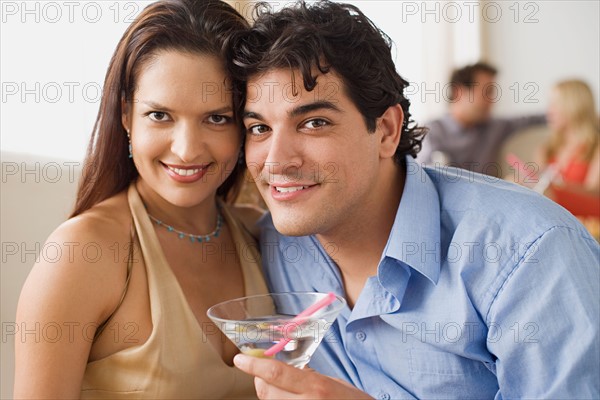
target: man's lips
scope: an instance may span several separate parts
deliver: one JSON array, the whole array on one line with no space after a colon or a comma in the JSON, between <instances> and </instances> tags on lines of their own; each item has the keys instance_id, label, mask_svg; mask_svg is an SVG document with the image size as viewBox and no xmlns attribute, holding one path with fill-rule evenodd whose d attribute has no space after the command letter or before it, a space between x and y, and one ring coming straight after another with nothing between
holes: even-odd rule
<instances>
[{"instance_id":1,"label":"man's lips","mask_svg":"<svg viewBox=\"0 0 600 400\"><path fill-rule=\"evenodd\" d=\"M316 186L316 184L310 184L298 185L300 184L288 185L290 184L284 185L270 184L271 187L276 191L280 193L289 193L298 191L310 188L311 187Z\"/></svg>"},{"instance_id":2,"label":"man's lips","mask_svg":"<svg viewBox=\"0 0 600 400\"><path fill-rule=\"evenodd\" d=\"M288 182L284 184L273 183L269 184L267 182L271 196L274 200L281 201L289 201L297 199L304 195L309 193L319 186L319 185L313 182L309 183Z\"/></svg>"}]
</instances>

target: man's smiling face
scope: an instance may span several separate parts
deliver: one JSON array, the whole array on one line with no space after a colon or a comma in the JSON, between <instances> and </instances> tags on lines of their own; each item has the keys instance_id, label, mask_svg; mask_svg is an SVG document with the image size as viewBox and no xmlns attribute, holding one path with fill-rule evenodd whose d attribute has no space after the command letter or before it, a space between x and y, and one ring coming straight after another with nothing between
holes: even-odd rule
<instances>
[{"instance_id":1,"label":"man's smiling face","mask_svg":"<svg viewBox=\"0 0 600 400\"><path fill-rule=\"evenodd\" d=\"M275 226L281 234L297 236L313 234L324 234L338 230L348 221L355 225L363 207L374 202L374 191L379 169L379 152L380 138L377 130L373 133L368 132L363 116L347 95L343 82L333 71L318 75L316 89L309 91L305 90L300 72L287 69L273 69L261 75L254 76L249 80L244 122L246 129L246 160L250 171L262 195L272 214Z\"/></svg>"}]
</instances>

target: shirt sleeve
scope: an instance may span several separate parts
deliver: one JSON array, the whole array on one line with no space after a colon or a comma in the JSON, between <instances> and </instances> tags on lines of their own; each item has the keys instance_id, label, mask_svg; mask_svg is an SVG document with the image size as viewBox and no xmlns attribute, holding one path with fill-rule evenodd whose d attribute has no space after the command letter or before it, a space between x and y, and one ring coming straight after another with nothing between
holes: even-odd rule
<instances>
[{"instance_id":1,"label":"shirt sleeve","mask_svg":"<svg viewBox=\"0 0 600 400\"><path fill-rule=\"evenodd\" d=\"M600 352L599 339L600 247L596 241L582 232L567 227L554 227L546 232L530 245L514 268L507 273L490 308L486 321L489 329L487 340L488 349L497 359L495 365L500 390L498 398L571 398L584 399L600 397Z\"/></svg>"},{"instance_id":2,"label":"shirt sleeve","mask_svg":"<svg viewBox=\"0 0 600 400\"><path fill-rule=\"evenodd\" d=\"M504 139L505 139L513 134L530 127L537 125L543 125L547 123L546 116L542 114L537 115L513 118L507 120L507 129L504 130Z\"/></svg>"}]
</instances>

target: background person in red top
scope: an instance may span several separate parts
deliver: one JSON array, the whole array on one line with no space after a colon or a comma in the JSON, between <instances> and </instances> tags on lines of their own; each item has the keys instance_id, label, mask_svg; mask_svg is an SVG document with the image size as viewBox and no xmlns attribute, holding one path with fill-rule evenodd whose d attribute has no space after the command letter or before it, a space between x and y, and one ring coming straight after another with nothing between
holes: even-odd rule
<instances>
[{"instance_id":1,"label":"background person in red top","mask_svg":"<svg viewBox=\"0 0 600 400\"><path fill-rule=\"evenodd\" d=\"M593 95L589 87L585 82L578 80L565 80L556 84L552 91L547 116L551 134L549 139L545 146L540 149L538 158L541 171L550 171L549 188L545 190L545 194L566 208L576 216L600 218L600 132L598 114L596 113Z\"/></svg>"},{"instance_id":2,"label":"background person in red top","mask_svg":"<svg viewBox=\"0 0 600 400\"><path fill-rule=\"evenodd\" d=\"M568 80L557 83L551 93L550 103L547 114L548 124L551 130L551 135L547 144L541 149L540 160L542 166L554 165L559 172L563 182L567 186L573 186L577 189L582 189L593 194L597 194L600 187L600 133L598 115L596 114L594 100L591 90L585 82L578 80Z\"/></svg>"}]
</instances>

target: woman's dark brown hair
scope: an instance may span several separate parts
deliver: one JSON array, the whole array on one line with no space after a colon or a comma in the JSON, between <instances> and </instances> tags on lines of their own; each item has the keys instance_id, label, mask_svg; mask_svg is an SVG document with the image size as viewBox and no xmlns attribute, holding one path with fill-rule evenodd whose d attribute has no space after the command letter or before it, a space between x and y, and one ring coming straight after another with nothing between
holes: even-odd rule
<instances>
[{"instance_id":1,"label":"woman's dark brown hair","mask_svg":"<svg viewBox=\"0 0 600 400\"><path fill-rule=\"evenodd\" d=\"M122 111L122 100L131 101L135 88L137 74L144 63L162 50L175 50L189 53L216 56L223 61L223 68L226 68L230 40L236 33L248 29L248 23L236 10L224 2L216 0L164 0L148 5L128 28L121 39L112 57L105 79L100 107L88 147L77 195L77 200L70 217L78 215L104 200L124 190L138 175L132 160L128 158L128 139L121 122ZM232 173L218 189L217 194L229 202L236 199L243 177L243 163L237 163ZM234 105L234 110L240 109Z\"/></svg>"}]
</instances>

